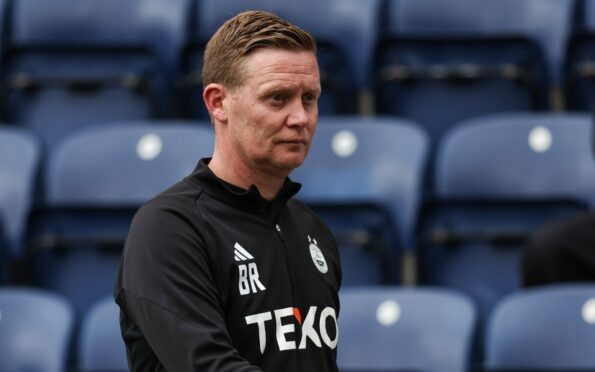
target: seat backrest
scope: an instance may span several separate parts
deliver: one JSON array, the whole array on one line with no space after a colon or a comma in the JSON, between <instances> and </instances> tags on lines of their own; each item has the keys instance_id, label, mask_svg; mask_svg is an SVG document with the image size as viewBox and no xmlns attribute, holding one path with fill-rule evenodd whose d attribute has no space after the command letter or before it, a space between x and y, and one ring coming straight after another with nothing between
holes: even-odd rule
<instances>
[{"instance_id":1,"label":"seat backrest","mask_svg":"<svg viewBox=\"0 0 595 372\"><path fill-rule=\"evenodd\" d=\"M11 46L70 46L74 47L97 46L144 46L148 48L163 61L171 64L184 41L188 24L188 14L191 4L191 0L146 0L141 2L133 0L88 0L74 3L67 0L50 0L40 3L33 0L14 1L11 17L10 40Z\"/></svg>"},{"instance_id":2,"label":"seat backrest","mask_svg":"<svg viewBox=\"0 0 595 372\"><path fill-rule=\"evenodd\" d=\"M379 287L363 287L361 288L345 288L340 292L341 306L341 314L339 318L339 331L341 339L337 357L339 367L343 370L438 371L468 371L471 345L476 317L474 308L467 298L454 292L439 289Z\"/></svg>"},{"instance_id":3,"label":"seat backrest","mask_svg":"<svg viewBox=\"0 0 595 372\"><path fill-rule=\"evenodd\" d=\"M63 298L51 293L32 289L4 287L0 289L0 370L6 370L55 372L66 371L69 345L74 322L73 312L70 306Z\"/></svg>"},{"instance_id":4,"label":"seat backrest","mask_svg":"<svg viewBox=\"0 0 595 372\"><path fill-rule=\"evenodd\" d=\"M46 197L46 204L50 206L105 206L109 207L139 205L190 173L200 157L210 156L213 146L213 130L207 123L185 122L144 122L109 123L102 127L94 128L71 135L50 155L45 179Z\"/></svg>"},{"instance_id":5,"label":"seat backrest","mask_svg":"<svg viewBox=\"0 0 595 372\"><path fill-rule=\"evenodd\" d=\"M595 321L595 286L588 284L571 284L545 287L521 291L503 299L494 311L489 323L486 339L486 359L485 363L488 368L502 369L561 370L595 370L595 356L592 351L592 346L595 342L595 333L593 329Z\"/></svg>"},{"instance_id":6,"label":"seat backrest","mask_svg":"<svg viewBox=\"0 0 595 372\"><path fill-rule=\"evenodd\" d=\"M370 202L382 205L393 215L402 247L411 247L414 227L420 200L420 191L428 148L428 142L425 133L413 122L391 118L378 118L344 117L321 117L308 157L303 165L295 170L291 177L304 184L297 197L307 202L347 203Z\"/></svg>"},{"instance_id":7,"label":"seat backrest","mask_svg":"<svg viewBox=\"0 0 595 372\"><path fill-rule=\"evenodd\" d=\"M466 293L478 303L482 324L500 298L522 287L519 266L524 245L529 234L545 223L564 220L584 211L595 201L592 186L595 182L595 165L591 148L591 119L588 115L566 114L541 114L517 113L472 119L460 124L447 133L438 149L435 171L435 193L436 203L427 205L421 218L419 256L421 282L425 284L446 286Z\"/></svg>"},{"instance_id":8,"label":"seat backrest","mask_svg":"<svg viewBox=\"0 0 595 372\"><path fill-rule=\"evenodd\" d=\"M595 86L593 83L593 77L595 54L594 50L595 40L595 1L591 0L576 0L576 7L574 28L566 50L566 57L564 73L565 75L565 102L567 110L586 111L591 112L593 107L593 102L595 95Z\"/></svg>"},{"instance_id":9,"label":"seat backrest","mask_svg":"<svg viewBox=\"0 0 595 372\"><path fill-rule=\"evenodd\" d=\"M577 0L577 7L580 13L579 16L580 19L577 21L578 25L576 25L578 30L585 32L595 32L595 1L591 0Z\"/></svg>"},{"instance_id":10,"label":"seat backrest","mask_svg":"<svg viewBox=\"0 0 595 372\"><path fill-rule=\"evenodd\" d=\"M124 371L128 369L125 346L121 334L119 322L119 309L112 296L108 296L95 304L84 317L82 321L78 352L79 368L83 371Z\"/></svg>"},{"instance_id":11,"label":"seat backrest","mask_svg":"<svg viewBox=\"0 0 595 372\"><path fill-rule=\"evenodd\" d=\"M592 120L589 115L571 114L541 114L520 113L514 114L489 116L469 120L459 125L447 134L437 153L437 162L435 170L436 196L442 199L502 199L533 200L562 198L580 200L595 205L595 194L592 189L595 182L595 160L592 153Z\"/></svg>"},{"instance_id":12,"label":"seat backrest","mask_svg":"<svg viewBox=\"0 0 595 372\"><path fill-rule=\"evenodd\" d=\"M186 32L189 0L108 1L94 0L73 3L66 0L50 0L40 4L35 1L15 1L11 15L12 20L8 40L10 46L4 54L3 62L6 67L4 114L7 120L30 128L40 135L46 144L52 147L71 131L84 126L96 125L106 121L144 119L162 117L167 113L172 73Z\"/></svg>"},{"instance_id":13,"label":"seat backrest","mask_svg":"<svg viewBox=\"0 0 595 372\"><path fill-rule=\"evenodd\" d=\"M388 20L384 34L404 36L433 36L444 37L470 35L480 36L521 36L534 41L539 45L547 59L551 79L559 82L565 46L571 30L573 17L574 1L540 0L530 0L522 1L508 0L484 3L471 0L459 0L444 2L437 0L408 1L404 0L390 0L387 5L386 15Z\"/></svg>"},{"instance_id":14,"label":"seat backrest","mask_svg":"<svg viewBox=\"0 0 595 372\"><path fill-rule=\"evenodd\" d=\"M21 258L23 253L23 242L27 217L32 204L40 155L40 145L38 139L27 131L8 127L0 127L0 219L5 230L3 234L7 241L8 250L13 258Z\"/></svg>"}]
</instances>

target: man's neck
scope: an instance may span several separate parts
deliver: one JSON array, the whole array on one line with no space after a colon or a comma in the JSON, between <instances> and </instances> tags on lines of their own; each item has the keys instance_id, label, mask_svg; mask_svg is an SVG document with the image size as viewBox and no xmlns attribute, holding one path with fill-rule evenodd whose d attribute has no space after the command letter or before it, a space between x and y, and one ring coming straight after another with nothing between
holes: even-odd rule
<instances>
[{"instance_id":1,"label":"man's neck","mask_svg":"<svg viewBox=\"0 0 595 372\"><path fill-rule=\"evenodd\" d=\"M247 189L254 184L263 198L270 201L276 197L282 189L286 176L275 176L274 174L256 171L241 162L222 159L222 157L214 154L208 166L217 177L229 183L242 188Z\"/></svg>"}]
</instances>

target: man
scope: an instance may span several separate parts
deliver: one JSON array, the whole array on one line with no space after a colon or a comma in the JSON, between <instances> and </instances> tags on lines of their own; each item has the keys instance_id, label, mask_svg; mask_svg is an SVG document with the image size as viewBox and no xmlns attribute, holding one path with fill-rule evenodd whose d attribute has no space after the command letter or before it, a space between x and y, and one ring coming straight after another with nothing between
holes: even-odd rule
<instances>
[{"instance_id":1,"label":"man","mask_svg":"<svg viewBox=\"0 0 595 372\"><path fill-rule=\"evenodd\" d=\"M251 11L239 14L222 25L206 46L203 73L203 97L211 117L215 133L215 146L212 158L201 160L193 173L143 206L133 220L125 247L115 291L116 300L121 308L121 329L126 345L131 371L336 371L338 297L341 275L336 243L327 227L304 205L291 198L300 188L287 175L302 163L308 151L317 122L317 100L321 92L315 42L311 35L270 13Z\"/></svg>"}]
</instances>

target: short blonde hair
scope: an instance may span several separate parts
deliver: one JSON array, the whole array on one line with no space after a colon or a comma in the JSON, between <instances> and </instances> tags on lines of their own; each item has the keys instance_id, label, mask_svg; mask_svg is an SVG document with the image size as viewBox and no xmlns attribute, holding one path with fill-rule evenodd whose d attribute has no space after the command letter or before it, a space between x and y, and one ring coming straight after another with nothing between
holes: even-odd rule
<instances>
[{"instance_id":1,"label":"short blonde hair","mask_svg":"<svg viewBox=\"0 0 595 372\"><path fill-rule=\"evenodd\" d=\"M206 47L202 74L203 86L213 83L218 83L232 89L241 85L244 80L243 65L248 56L259 49L268 48L273 48L285 50L308 51L316 52L316 43L311 34L271 13L263 11L247 11L238 14L224 23L211 38Z\"/></svg>"}]
</instances>

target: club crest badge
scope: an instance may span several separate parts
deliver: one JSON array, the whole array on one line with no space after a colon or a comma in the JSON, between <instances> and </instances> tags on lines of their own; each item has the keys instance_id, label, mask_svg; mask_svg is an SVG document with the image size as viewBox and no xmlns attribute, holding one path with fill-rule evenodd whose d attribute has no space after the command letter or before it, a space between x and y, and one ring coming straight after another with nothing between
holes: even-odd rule
<instances>
[{"instance_id":1,"label":"club crest badge","mask_svg":"<svg viewBox=\"0 0 595 372\"><path fill-rule=\"evenodd\" d=\"M312 238L308 234L309 247L311 256L315 266L321 273L326 274L328 271L328 266L326 261L320 249L317 244L316 240Z\"/></svg>"}]
</instances>

